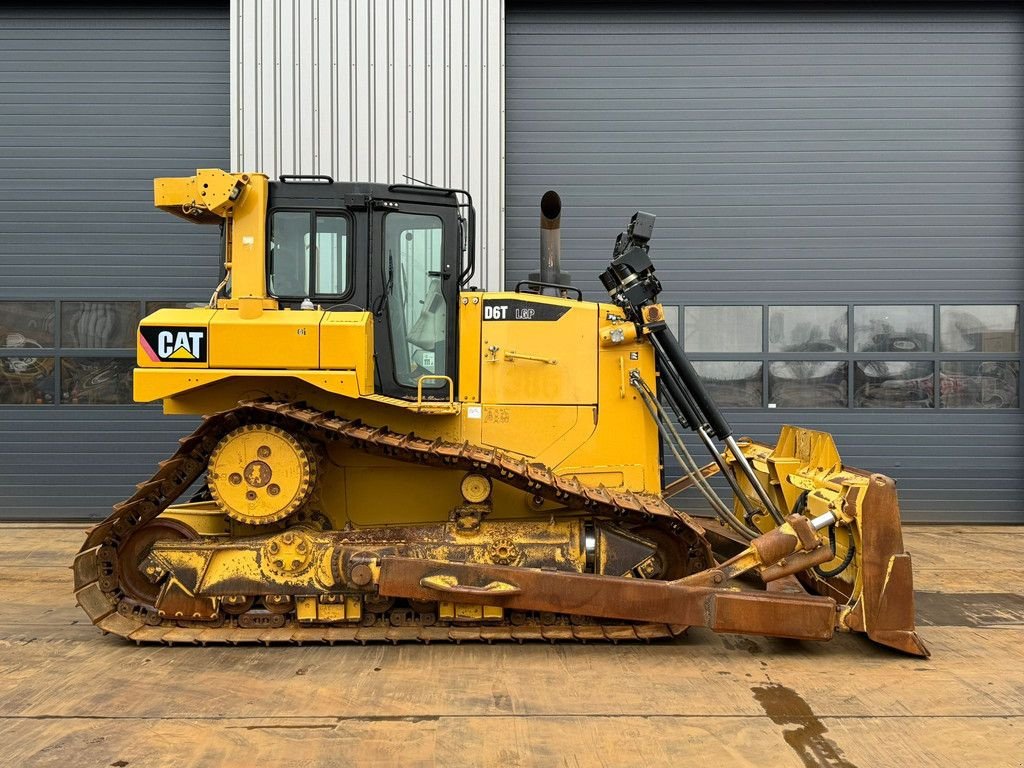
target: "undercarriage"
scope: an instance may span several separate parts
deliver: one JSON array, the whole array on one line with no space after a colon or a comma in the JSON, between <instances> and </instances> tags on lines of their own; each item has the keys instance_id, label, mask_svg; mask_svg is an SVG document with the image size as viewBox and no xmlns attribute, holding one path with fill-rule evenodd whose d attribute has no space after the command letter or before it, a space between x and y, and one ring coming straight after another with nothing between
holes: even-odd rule
<instances>
[{"instance_id":1,"label":"undercarriage","mask_svg":"<svg viewBox=\"0 0 1024 768\"><path fill-rule=\"evenodd\" d=\"M77 600L100 629L139 642L222 643L528 640L630 641L672 637L691 627L805 639L828 639L836 629L864 629L867 615L874 639L916 654L927 652L901 616L867 606L862 594L869 570L851 567L855 540L822 542L808 517L797 513L748 544L724 527L690 518L659 496L587 486L499 450L418 437L342 418L299 403L253 401L207 418L153 476L90 533L74 564ZM461 503L439 522L369 526L338 525L321 490L324 457L333 443L402 463L464 473ZM541 513L509 517L491 505L491 485L497 482L520 490ZM206 482L190 502L174 504L205 475ZM755 460L768 448L751 444L747 449ZM815 567L827 578L806 576Z\"/></svg>"}]
</instances>

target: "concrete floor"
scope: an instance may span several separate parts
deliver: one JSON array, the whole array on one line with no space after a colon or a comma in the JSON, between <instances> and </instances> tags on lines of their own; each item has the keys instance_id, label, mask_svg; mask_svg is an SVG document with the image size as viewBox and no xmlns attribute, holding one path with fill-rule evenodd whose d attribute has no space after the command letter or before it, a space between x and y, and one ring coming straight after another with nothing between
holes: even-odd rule
<instances>
[{"instance_id":1,"label":"concrete floor","mask_svg":"<svg viewBox=\"0 0 1024 768\"><path fill-rule=\"evenodd\" d=\"M1018 766L1024 765L1024 571L1024 528L909 527L905 539L915 558L919 627L934 656L928 661L901 656L849 635L821 644L723 636L696 629L680 640L646 645L527 645L271 647L139 647L99 634L74 604L68 565L82 538L82 527L0 525L0 766L392 766L396 765L499 766L683 765L738 766Z\"/></svg>"}]
</instances>

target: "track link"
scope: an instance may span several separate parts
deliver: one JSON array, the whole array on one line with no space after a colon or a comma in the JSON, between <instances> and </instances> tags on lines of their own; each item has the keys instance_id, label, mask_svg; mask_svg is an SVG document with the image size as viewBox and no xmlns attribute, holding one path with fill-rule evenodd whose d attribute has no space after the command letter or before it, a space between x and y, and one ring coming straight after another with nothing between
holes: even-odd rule
<instances>
[{"instance_id":1,"label":"track link","mask_svg":"<svg viewBox=\"0 0 1024 768\"><path fill-rule=\"evenodd\" d=\"M223 625L160 619L154 609L127 598L120 586L117 552L133 531L155 519L204 473L215 445L225 432L248 423L275 423L325 442L338 441L358 450L405 462L478 473L550 501L603 518L632 522L657 520L677 526L681 536L702 550L709 566L713 559L701 525L656 495L587 487L573 478L560 477L541 464L530 463L495 449L420 437L346 419L299 403L262 400L242 402L238 407L206 417L191 435L181 439L176 454L161 463L152 478L138 485L133 496L114 506L111 515L91 529L73 564L76 601L100 630L140 642L212 644L273 643L397 642L592 641L634 641L676 636L686 628L655 624L599 624L570 622L567 617L545 622L436 626L390 626L386 615L373 626L302 625L291 619L279 628L243 628L227 619Z\"/></svg>"}]
</instances>

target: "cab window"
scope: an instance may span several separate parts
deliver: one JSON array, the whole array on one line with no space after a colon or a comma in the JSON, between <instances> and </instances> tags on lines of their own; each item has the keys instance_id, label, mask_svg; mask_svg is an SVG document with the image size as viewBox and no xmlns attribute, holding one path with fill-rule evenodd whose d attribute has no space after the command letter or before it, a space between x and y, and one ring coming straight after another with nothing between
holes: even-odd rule
<instances>
[{"instance_id":1,"label":"cab window","mask_svg":"<svg viewBox=\"0 0 1024 768\"><path fill-rule=\"evenodd\" d=\"M317 215L315 224L316 228L316 295L345 295L348 290L348 276L347 219L342 216Z\"/></svg>"},{"instance_id":2,"label":"cab window","mask_svg":"<svg viewBox=\"0 0 1024 768\"><path fill-rule=\"evenodd\" d=\"M301 211L277 211L272 214L270 223L268 288L271 295L281 298L299 299L312 296L342 296L349 291L349 274L348 220L344 215L330 214L317 214Z\"/></svg>"}]
</instances>

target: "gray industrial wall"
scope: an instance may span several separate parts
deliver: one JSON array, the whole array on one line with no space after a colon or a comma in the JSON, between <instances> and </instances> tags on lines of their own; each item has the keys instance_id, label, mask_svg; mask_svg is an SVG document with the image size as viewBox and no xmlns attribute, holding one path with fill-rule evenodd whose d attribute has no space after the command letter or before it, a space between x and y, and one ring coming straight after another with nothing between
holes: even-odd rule
<instances>
[{"instance_id":1,"label":"gray industrial wall","mask_svg":"<svg viewBox=\"0 0 1024 768\"><path fill-rule=\"evenodd\" d=\"M1019 9L862 10L851 2L840 12L819 12L810 5L768 11L730 5L726 10L659 10L643 3L612 11L606 4L508 3L506 24L506 285L536 269L538 200L549 187L562 192L564 266L593 299L604 295L595 277L607 262L615 236L636 208L658 214L652 251L669 305L1018 304L1024 296L1024 250L1022 246L1024 27ZM1000 409L863 407L768 409L769 394L755 407L729 410L736 432L771 441L783 422L832 430L847 462L898 477L906 519L1024 522L1024 418L1019 407L1019 323L1011 344L1004 329L999 353L958 355L972 363L983 357L1009 376L1009 389L991 397L1017 403ZM807 353L808 361L841 360L852 370L859 361L901 359L932 365L958 356L943 352L865 353ZM771 362L801 356L772 352L758 339L756 352L693 357ZM977 386L964 378L943 377L944 386Z\"/></svg>"},{"instance_id":2,"label":"gray industrial wall","mask_svg":"<svg viewBox=\"0 0 1024 768\"><path fill-rule=\"evenodd\" d=\"M207 299L218 277L218 232L189 225L152 208L152 178L161 175L189 175L198 167L227 166L229 155L229 62L228 3L111 5L63 4L0 9L0 309L4 334L47 337L33 359L43 371L56 368L55 384L35 386L40 404L0 404L0 519L101 516L152 472L156 461L173 452L177 438L191 429L192 419L161 417L159 407L85 404L125 396L108 381L133 363L134 330L129 324L149 300L190 301ZM0 364L9 363L2 384L9 384L27 352L14 349L0 336ZM60 304L57 300L128 301L125 305ZM41 300L27 308L4 300ZM12 389L0 393L10 401Z\"/></svg>"}]
</instances>

